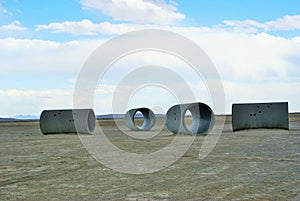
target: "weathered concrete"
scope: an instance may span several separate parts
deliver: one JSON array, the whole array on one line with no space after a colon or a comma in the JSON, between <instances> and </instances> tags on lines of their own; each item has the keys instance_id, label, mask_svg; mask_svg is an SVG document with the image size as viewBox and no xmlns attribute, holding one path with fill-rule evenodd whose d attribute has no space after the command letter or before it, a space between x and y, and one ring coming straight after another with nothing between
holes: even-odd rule
<instances>
[{"instance_id":1,"label":"weathered concrete","mask_svg":"<svg viewBox=\"0 0 300 201\"><path fill-rule=\"evenodd\" d=\"M183 104L176 105L170 108L167 112L167 118L166 123L167 127L171 132L176 133L183 133L195 135L206 134L211 130L214 124L214 114L211 108L207 105L203 103L197 102L199 103ZM188 127L185 123L184 119L185 115L188 110L191 112L192 118L192 122L191 126Z\"/></svg>"},{"instance_id":2,"label":"weathered concrete","mask_svg":"<svg viewBox=\"0 0 300 201\"><path fill-rule=\"evenodd\" d=\"M127 113L126 113L124 118L125 124L128 128L132 130L145 131L149 130L154 126L155 122L155 116L153 112L150 109L146 108L137 108L129 110ZM135 115L137 112L141 112L143 116L144 120L143 124L141 126L137 126L135 123Z\"/></svg>"},{"instance_id":3,"label":"weathered concrete","mask_svg":"<svg viewBox=\"0 0 300 201\"><path fill-rule=\"evenodd\" d=\"M40 120L40 128L42 133L44 134L67 133L86 133L90 134L94 131L95 127L95 120L96 120L94 112L92 109L69 109L65 110L45 110L41 113Z\"/></svg>"},{"instance_id":4,"label":"weathered concrete","mask_svg":"<svg viewBox=\"0 0 300 201\"><path fill-rule=\"evenodd\" d=\"M274 128L289 129L288 110L288 102L274 102L270 103L260 103L238 104L232 104L232 123L233 131L241 130L245 129L262 128Z\"/></svg>"}]
</instances>

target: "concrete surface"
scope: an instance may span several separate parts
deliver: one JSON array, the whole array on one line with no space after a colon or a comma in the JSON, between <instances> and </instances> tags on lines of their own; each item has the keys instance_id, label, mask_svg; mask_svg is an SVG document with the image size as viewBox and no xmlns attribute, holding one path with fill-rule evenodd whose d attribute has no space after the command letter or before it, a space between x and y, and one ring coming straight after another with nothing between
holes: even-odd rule
<instances>
[{"instance_id":1,"label":"concrete surface","mask_svg":"<svg viewBox=\"0 0 300 201\"><path fill-rule=\"evenodd\" d=\"M41 113L40 120L40 128L42 133L45 134L68 133L86 133L90 134L94 131L95 127L95 120L96 120L94 112L92 109L72 109L74 110L68 109L61 109L59 110L45 110Z\"/></svg>"},{"instance_id":2,"label":"concrete surface","mask_svg":"<svg viewBox=\"0 0 300 201\"><path fill-rule=\"evenodd\" d=\"M232 125L234 131L245 129L264 128L274 128L289 129L288 112L288 102L273 102L271 103L266 103L232 104Z\"/></svg>"}]
</instances>

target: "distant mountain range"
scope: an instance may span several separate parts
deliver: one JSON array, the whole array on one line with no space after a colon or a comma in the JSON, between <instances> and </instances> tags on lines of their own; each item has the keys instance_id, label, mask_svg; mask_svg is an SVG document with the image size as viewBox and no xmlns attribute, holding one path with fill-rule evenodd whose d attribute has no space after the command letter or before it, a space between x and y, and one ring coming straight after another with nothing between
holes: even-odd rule
<instances>
[{"instance_id":1,"label":"distant mountain range","mask_svg":"<svg viewBox=\"0 0 300 201\"><path fill-rule=\"evenodd\" d=\"M98 120L103 119L120 119L124 118L125 114L108 114L104 115L96 115L96 117ZM143 118L143 115L140 113L139 113L135 115L135 118ZM165 117L165 115L163 114L156 114L154 115L158 118Z\"/></svg>"},{"instance_id":2,"label":"distant mountain range","mask_svg":"<svg viewBox=\"0 0 300 201\"><path fill-rule=\"evenodd\" d=\"M11 118L0 118L0 122L10 122L17 121L17 119Z\"/></svg>"},{"instance_id":3,"label":"distant mountain range","mask_svg":"<svg viewBox=\"0 0 300 201\"><path fill-rule=\"evenodd\" d=\"M0 122L10 122L25 121L35 121L39 120L39 116L29 115L17 115L17 116L5 118L0 118Z\"/></svg>"},{"instance_id":4,"label":"distant mountain range","mask_svg":"<svg viewBox=\"0 0 300 201\"><path fill-rule=\"evenodd\" d=\"M0 122L8 122L25 121L35 121L39 120L40 116L30 115L17 115L17 116L5 118L0 118ZM107 114L103 115L96 115L96 119L100 120L107 119L120 119L124 118L125 114ZM161 118L166 116L163 114L157 114L155 115L157 118ZM136 118L143 118L142 114L138 113L137 115L136 113Z\"/></svg>"},{"instance_id":5,"label":"distant mountain range","mask_svg":"<svg viewBox=\"0 0 300 201\"><path fill-rule=\"evenodd\" d=\"M39 120L40 116L32 115L18 115L11 118L14 118L12 119L25 120Z\"/></svg>"}]
</instances>

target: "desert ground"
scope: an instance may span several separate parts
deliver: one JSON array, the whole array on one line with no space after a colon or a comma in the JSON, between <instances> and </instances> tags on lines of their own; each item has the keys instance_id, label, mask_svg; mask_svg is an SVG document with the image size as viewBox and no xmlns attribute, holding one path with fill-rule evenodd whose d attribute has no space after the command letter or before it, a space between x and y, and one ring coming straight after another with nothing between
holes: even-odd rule
<instances>
[{"instance_id":1,"label":"desert ground","mask_svg":"<svg viewBox=\"0 0 300 201\"><path fill-rule=\"evenodd\" d=\"M263 200L289 200L296 201L300 200L300 114L290 114L290 130L274 129L257 129L232 132L230 117L226 117L225 126L219 125L219 120L225 116L218 116L215 126L219 126L222 130L222 134L215 148L205 159L199 159L199 150L204 139L204 136L198 136L185 154L180 159L170 166L152 174L129 174L118 172L102 165L90 155L81 142L77 134L66 134L44 135L40 132L39 122L20 122L0 123L0 174L0 200L144 200ZM170 143L175 136L165 128L155 138L144 140L137 140L124 135L116 126L113 120L99 120L98 122L109 140L116 146L126 151L134 153L146 153L160 149ZM164 119L157 119L158 125L164 125ZM147 132L139 132L138 135L147 135ZM187 138L192 136L182 135L181 138Z\"/></svg>"}]
</instances>

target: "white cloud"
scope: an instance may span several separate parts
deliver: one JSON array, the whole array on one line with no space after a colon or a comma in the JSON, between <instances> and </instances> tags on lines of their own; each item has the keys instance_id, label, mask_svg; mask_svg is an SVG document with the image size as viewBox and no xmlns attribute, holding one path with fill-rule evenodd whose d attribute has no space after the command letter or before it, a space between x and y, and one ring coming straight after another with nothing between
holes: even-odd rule
<instances>
[{"instance_id":1,"label":"white cloud","mask_svg":"<svg viewBox=\"0 0 300 201\"><path fill-rule=\"evenodd\" d=\"M42 91L34 90L27 90L10 89L6 90L0 90L0 96L1 106L0 104L1 115L6 116L12 116L22 114L36 115L40 114L42 110L46 109L63 108L72 108L72 90L40 90Z\"/></svg>"},{"instance_id":2,"label":"white cloud","mask_svg":"<svg viewBox=\"0 0 300 201\"><path fill-rule=\"evenodd\" d=\"M42 110L49 109L60 109L73 108L73 89L62 89L40 90L25 90L13 89L1 90L0 88L0 103L1 101L0 110L1 112L0 117L9 116L13 116L22 114L29 115L36 115L40 114ZM102 113L112 113L109 109L111 105L111 97L112 91L114 87L106 85L100 89L95 91L96 96L100 93L100 99L97 99L97 104L96 102L94 108L97 114Z\"/></svg>"},{"instance_id":3,"label":"white cloud","mask_svg":"<svg viewBox=\"0 0 300 201\"><path fill-rule=\"evenodd\" d=\"M57 42L44 40L25 39L5 38L0 40L0 68L2 73L7 72L50 72L59 73L63 72L71 73L78 72L81 66L86 59L103 41L99 40L95 40L91 41L88 40L84 41L72 41L64 43Z\"/></svg>"},{"instance_id":4,"label":"white cloud","mask_svg":"<svg viewBox=\"0 0 300 201\"><path fill-rule=\"evenodd\" d=\"M69 33L75 35L83 35L87 36L102 35L120 35L129 32L144 29L171 29L171 27L167 26L150 24L133 24L123 23L115 24L108 22L94 23L87 19L83 19L85 20L78 21L74 21L54 22L47 25L38 25L36 26L35 31L49 30L53 32L54 33ZM173 29L177 29L176 27L172 27L172 30ZM204 28L200 28L201 30ZM190 27L187 28L190 29Z\"/></svg>"},{"instance_id":5,"label":"white cloud","mask_svg":"<svg viewBox=\"0 0 300 201\"><path fill-rule=\"evenodd\" d=\"M226 32L247 33L252 34L271 31L287 31L300 30L300 15L295 16L285 16L281 18L275 20L262 23L258 22L254 20L246 20L242 21L236 20L227 20L223 21L223 25L219 25L212 28L206 27L187 27L169 26L157 24L150 24L152 23L144 24L116 23L115 24L108 22L94 23L87 19L79 21L54 22L47 25L37 25L35 31L47 30L51 30L55 33L69 33L75 35L96 35L100 34L109 35L119 35L128 32L141 29L165 29L173 31L178 31L187 33L192 31L192 35L196 31L206 32L215 31L222 32Z\"/></svg>"},{"instance_id":6,"label":"white cloud","mask_svg":"<svg viewBox=\"0 0 300 201\"><path fill-rule=\"evenodd\" d=\"M70 33L74 35L92 35L103 34L112 35L117 34L117 35L125 33L131 31L135 30L136 25L120 24L112 24L109 22L104 22L96 24L91 22L90 20L85 19L81 21L70 21L60 22L62 23L57 22L51 23L47 25L37 25L35 30L37 31L44 30L51 30L55 33L62 33L60 32Z\"/></svg>"},{"instance_id":7,"label":"white cloud","mask_svg":"<svg viewBox=\"0 0 300 201\"><path fill-rule=\"evenodd\" d=\"M178 12L177 11L176 4L173 0L171 3L167 3L163 0L103 0L99 1L91 0L80 0L84 8L91 8L101 10L105 14L112 17L115 20L125 21L129 22L138 23L163 24L165 25L174 23L176 21L185 19L184 15Z\"/></svg>"},{"instance_id":8,"label":"white cloud","mask_svg":"<svg viewBox=\"0 0 300 201\"><path fill-rule=\"evenodd\" d=\"M0 15L12 15L12 13L10 13L7 9L2 6L2 2L0 0Z\"/></svg>"},{"instance_id":9,"label":"white cloud","mask_svg":"<svg viewBox=\"0 0 300 201\"><path fill-rule=\"evenodd\" d=\"M273 21L266 22L266 30L300 30L300 15L291 16L287 15L282 18L279 18Z\"/></svg>"},{"instance_id":10,"label":"white cloud","mask_svg":"<svg viewBox=\"0 0 300 201\"><path fill-rule=\"evenodd\" d=\"M260 30L267 32L270 31L287 31L300 30L300 15L296 15L292 16L287 15L282 18L279 18L275 20L261 23L253 20L246 20L242 21L238 20L226 20L222 22L227 26L232 27L234 28L232 29L236 31L253 32L257 32Z\"/></svg>"},{"instance_id":11,"label":"white cloud","mask_svg":"<svg viewBox=\"0 0 300 201\"><path fill-rule=\"evenodd\" d=\"M0 31L23 31L27 29L26 27L22 26L20 22L16 20L17 21L12 22L11 24L5 25L0 26Z\"/></svg>"},{"instance_id":12,"label":"white cloud","mask_svg":"<svg viewBox=\"0 0 300 201\"><path fill-rule=\"evenodd\" d=\"M77 21L54 22L47 25L36 25L35 31L49 30L55 33L69 33L75 35L83 35L87 36L98 35L120 35L128 32L145 29L158 29L167 30L189 34L189 32L200 32L221 31L226 30L221 28L197 27L187 27L167 26L163 25L145 24L135 24L123 23L119 24L115 23L115 24L108 22L94 23L87 19L83 19L85 20Z\"/></svg>"},{"instance_id":13,"label":"white cloud","mask_svg":"<svg viewBox=\"0 0 300 201\"><path fill-rule=\"evenodd\" d=\"M0 4L0 14L5 14L9 12L4 8L2 7L1 6Z\"/></svg>"},{"instance_id":14,"label":"white cloud","mask_svg":"<svg viewBox=\"0 0 300 201\"><path fill-rule=\"evenodd\" d=\"M265 33L236 32L229 29L201 27L183 27L151 25L115 24L107 23L94 24L88 20L83 20L79 22L52 23L48 25L38 25L35 30L49 29L58 32L69 32L73 34L121 34L133 30L148 28L161 28L179 33L193 40L205 51L215 64L224 83L228 107L226 112L230 113L230 106L231 102L264 101L289 101L291 111L300 111L299 97L300 91L300 37L289 39ZM38 72L57 74L62 72L74 76L67 78L75 80L81 66L94 49L103 43L103 40L91 40L73 41L65 43L41 40L5 38L0 40L0 65L1 73L20 73L25 72L34 74ZM9 113L16 115L21 113L26 114L38 113L41 108L72 107L72 95L57 91L48 92L16 91L9 89L10 91L0 91L1 112L5 115ZM100 92L99 107L96 111L100 113L109 113L110 103L109 95L102 96L103 92L113 94L112 87L105 91L101 87ZM255 21L246 21L247 26L257 29L265 29L265 23L259 23ZM143 61L148 62L167 62L164 57L157 57L153 58L150 56ZM238 26L233 23L227 22L228 26ZM9 108L14 104L19 106L13 109ZM184 67L176 69L185 72ZM114 79L108 79L108 84ZM141 60L140 56L137 60Z\"/></svg>"},{"instance_id":15,"label":"white cloud","mask_svg":"<svg viewBox=\"0 0 300 201\"><path fill-rule=\"evenodd\" d=\"M300 43L295 41L294 39L287 39L280 37L276 37L265 33L259 34L248 34L224 32L212 32L196 35L195 33L191 36L207 53L215 64L223 79L247 82L288 80L296 77L292 75L300 75L300 71L299 67L300 63Z\"/></svg>"},{"instance_id":16,"label":"white cloud","mask_svg":"<svg viewBox=\"0 0 300 201\"><path fill-rule=\"evenodd\" d=\"M300 95L300 82L268 82L263 84L258 82L259 83L238 83L230 81L223 81L223 85L224 85L227 102L226 107L226 112L231 114L231 103L245 103L268 102L289 102L289 112L299 112L300 108L298 102Z\"/></svg>"},{"instance_id":17,"label":"white cloud","mask_svg":"<svg viewBox=\"0 0 300 201\"><path fill-rule=\"evenodd\" d=\"M48 98L54 95L67 96L72 95L72 91L70 90L39 90L41 91L33 90L24 90L12 89L9 89L5 90L0 90L0 96L5 97L17 97L15 98L22 97L33 97L31 96L39 97L43 97Z\"/></svg>"}]
</instances>

